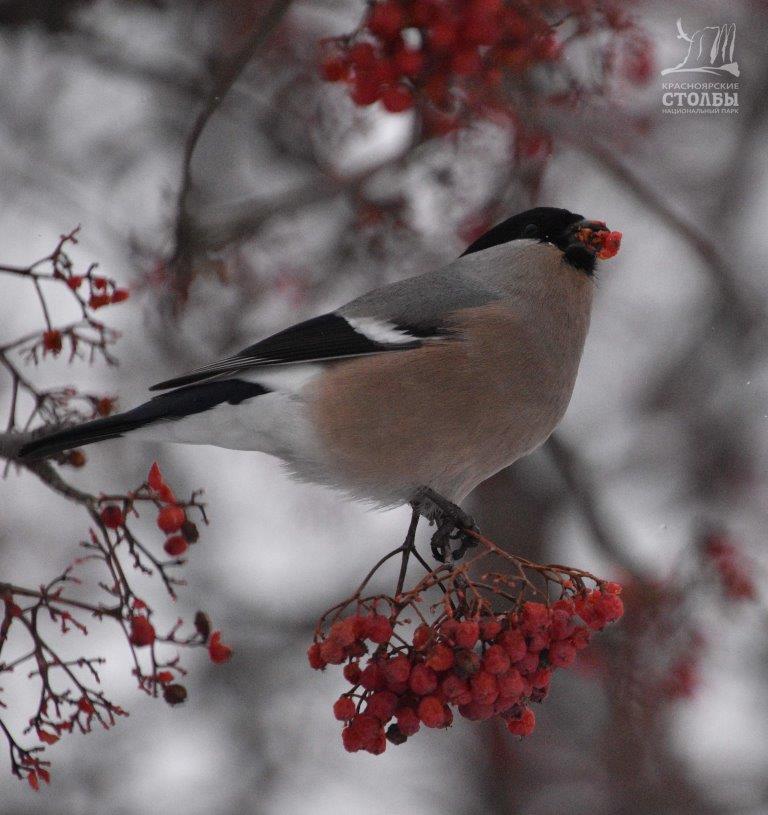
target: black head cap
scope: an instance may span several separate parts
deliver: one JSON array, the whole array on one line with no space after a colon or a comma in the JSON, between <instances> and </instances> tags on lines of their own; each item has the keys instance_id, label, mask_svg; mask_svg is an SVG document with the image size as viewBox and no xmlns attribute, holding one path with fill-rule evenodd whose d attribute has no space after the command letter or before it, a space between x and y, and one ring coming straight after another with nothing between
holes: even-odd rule
<instances>
[{"instance_id":1,"label":"black head cap","mask_svg":"<svg viewBox=\"0 0 768 815\"><path fill-rule=\"evenodd\" d=\"M583 216L561 208L539 207L518 214L495 226L471 244L462 255L474 253L498 245L521 239L535 240L553 244L563 250L568 261L574 266L590 274L594 271L595 255L581 244L574 242L573 226L584 220Z\"/></svg>"}]
</instances>

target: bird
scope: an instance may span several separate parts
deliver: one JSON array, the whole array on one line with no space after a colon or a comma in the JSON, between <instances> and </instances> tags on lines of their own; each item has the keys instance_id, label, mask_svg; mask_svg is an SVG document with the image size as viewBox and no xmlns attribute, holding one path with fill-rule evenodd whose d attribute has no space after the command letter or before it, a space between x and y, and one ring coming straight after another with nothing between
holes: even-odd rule
<instances>
[{"instance_id":1,"label":"bird","mask_svg":"<svg viewBox=\"0 0 768 815\"><path fill-rule=\"evenodd\" d=\"M221 360L150 387L161 394L128 411L53 432L23 444L17 457L26 460L48 457L79 446L124 436L134 439L208 445L266 453L281 460L295 479L326 485L379 508L410 504L415 518L423 515L438 525L432 552L443 558L449 531L477 529L460 505L477 485L542 445L562 419L571 398L589 326L598 260L611 258L619 249L622 234L565 209L539 206L510 217L483 234L449 265L377 288L331 312L300 322Z\"/></svg>"}]
</instances>

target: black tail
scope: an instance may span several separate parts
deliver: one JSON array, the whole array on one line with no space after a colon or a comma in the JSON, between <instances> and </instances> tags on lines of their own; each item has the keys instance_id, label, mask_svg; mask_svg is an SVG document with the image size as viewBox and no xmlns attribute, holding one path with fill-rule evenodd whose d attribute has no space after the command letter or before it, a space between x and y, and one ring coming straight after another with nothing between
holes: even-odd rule
<instances>
[{"instance_id":1,"label":"black tail","mask_svg":"<svg viewBox=\"0 0 768 815\"><path fill-rule=\"evenodd\" d=\"M156 397L142 405L124 413L91 421L78 426L57 431L23 445L17 456L22 459L33 459L44 458L66 450L100 441L120 437L131 431L158 421L172 421L210 409L221 403L238 404L245 400L268 393L267 389L257 384L234 379L227 379L181 388Z\"/></svg>"}]
</instances>

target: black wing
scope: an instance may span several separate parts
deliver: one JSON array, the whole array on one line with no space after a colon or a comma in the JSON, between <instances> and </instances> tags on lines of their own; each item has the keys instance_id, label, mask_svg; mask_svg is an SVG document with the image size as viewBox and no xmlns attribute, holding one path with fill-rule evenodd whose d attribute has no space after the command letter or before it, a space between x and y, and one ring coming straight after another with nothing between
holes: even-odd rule
<instances>
[{"instance_id":1,"label":"black wing","mask_svg":"<svg viewBox=\"0 0 768 815\"><path fill-rule=\"evenodd\" d=\"M242 350L238 354L178 377L153 385L149 390L161 390L179 387L255 367L326 360L392 351L400 351L419 347L426 338L444 337L449 332L443 327L410 326L371 319L348 319L337 313L330 313L297 324Z\"/></svg>"}]
</instances>

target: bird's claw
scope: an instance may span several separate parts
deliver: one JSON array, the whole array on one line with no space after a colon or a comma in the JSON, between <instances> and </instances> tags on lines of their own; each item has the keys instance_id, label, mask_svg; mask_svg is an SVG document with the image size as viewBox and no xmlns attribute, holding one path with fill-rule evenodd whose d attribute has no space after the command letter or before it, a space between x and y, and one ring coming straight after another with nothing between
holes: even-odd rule
<instances>
[{"instance_id":1,"label":"bird's claw","mask_svg":"<svg viewBox=\"0 0 768 815\"><path fill-rule=\"evenodd\" d=\"M468 549L476 545L476 540L468 532L479 532L474 519L458 506L430 488L426 487L421 489L411 505L438 527L432 537L430 545L433 556L441 563L445 563L449 556L454 561L461 559ZM459 541L457 548L451 548L451 541Z\"/></svg>"}]
</instances>

